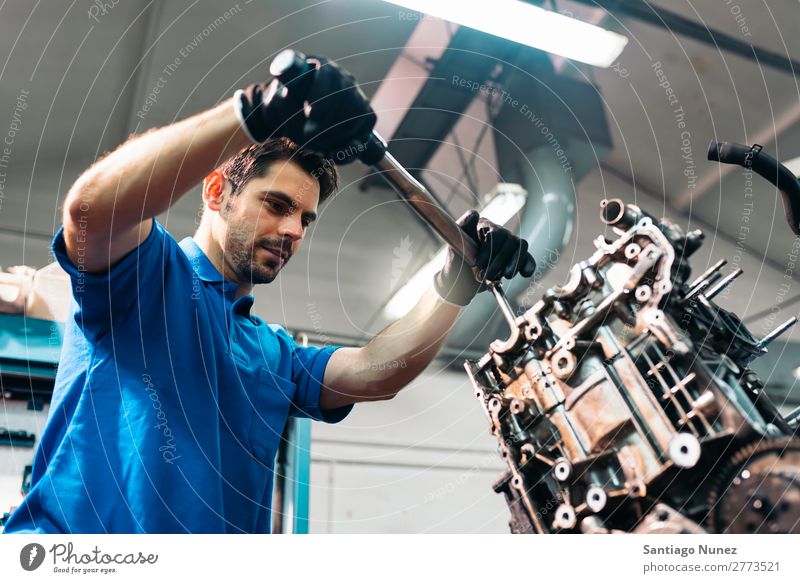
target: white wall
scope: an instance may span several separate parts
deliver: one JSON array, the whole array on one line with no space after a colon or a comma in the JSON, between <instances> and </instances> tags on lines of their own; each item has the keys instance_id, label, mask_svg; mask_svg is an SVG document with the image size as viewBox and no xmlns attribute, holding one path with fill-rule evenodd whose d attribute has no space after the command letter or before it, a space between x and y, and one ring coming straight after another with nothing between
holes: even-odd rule
<instances>
[{"instance_id":1,"label":"white wall","mask_svg":"<svg viewBox=\"0 0 800 583\"><path fill-rule=\"evenodd\" d=\"M465 372L445 370L435 363L392 401L358 404L345 420L336 425L314 424L312 431L312 453L310 527L311 533L508 533L508 511L502 496L493 492L492 485L504 469L493 438L488 432L489 425Z\"/></svg>"}]
</instances>

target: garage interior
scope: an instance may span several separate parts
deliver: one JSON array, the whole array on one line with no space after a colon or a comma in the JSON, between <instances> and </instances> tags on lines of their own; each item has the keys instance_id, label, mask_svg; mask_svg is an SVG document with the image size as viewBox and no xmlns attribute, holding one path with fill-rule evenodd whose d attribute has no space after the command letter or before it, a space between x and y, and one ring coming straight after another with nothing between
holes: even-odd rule
<instances>
[{"instance_id":1,"label":"garage interior","mask_svg":"<svg viewBox=\"0 0 800 583\"><path fill-rule=\"evenodd\" d=\"M229 97L235 89L266 78L270 60L287 47L332 58L354 74L378 115L376 130L387 140L389 151L427 187L454 218L485 203L488 192L526 192L526 203L507 223L527 236L538 265L536 276L505 286L514 308L531 308L551 286L565 284L572 266L595 252L593 241L609 229L599 218L601 200L618 199L705 235L704 244L692 257L693 274L700 274L723 258L744 273L715 300L761 338L800 311L800 241L788 227L777 188L757 177L747 186L741 168L708 162L706 152L711 139L758 145L800 175L800 70L799 6L794 0L767 3L567 0L532 3L627 36L625 49L609 67L587 65L378 0L210 2L205 0L81 2L6 2L0 8L0 139L5 139L0 168L0 516L20 503L48 408L69 302L69 284L55 267L48 246L60 224L63 200L79 173L132 135L187 117ZM341 533L508 533L508 507L492 487L505 466L462 363L482 357L494 339L507 336L507 324L489 293L481 295L464 311L434 364L393 400L359 405L345 421L335 425L297 423L285 460L282 532ZM313 344L360 346L403 313L391 300L443 247L433 231L369 167L356 163L341 168L341 190L324 205L300 252L274 283L256 289L255 313ZM751 365L784 415L800 407L800 331L792 327ZM158 219L178 240L195 232L201 207L199 186Z\"/></svg>"}]
</instances>

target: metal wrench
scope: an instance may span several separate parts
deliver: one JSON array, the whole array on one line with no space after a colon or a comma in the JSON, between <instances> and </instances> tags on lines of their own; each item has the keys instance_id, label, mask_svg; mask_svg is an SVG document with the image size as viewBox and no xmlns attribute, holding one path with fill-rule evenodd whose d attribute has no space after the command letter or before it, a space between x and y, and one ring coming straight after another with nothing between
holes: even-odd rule
<instances>
[{"instance_id":1,"label":"metal wrench","mask_svg":"<svg viewBox=\"0 0 800 583\"><path fill-rule=\"evenodd\" d=\"M474 269L477 249L476 245L462 230L446 210L442 208L426 188L417 180L388 152L386 143L374 130L365 143L353 145L359 149L359 159L379 173L398 194L438 235L444 243L448 245ZM270 66L270 73L289 90L294 86L302 85L305 79L311 80L310 74L314 69L303 54L288 48L277 55ZM486 281L484 282L491 291L512 331L517 328L515 314L499 282ZM476 279L480 280L482 274L476 272Z\"/></svg>"}]
</instances>

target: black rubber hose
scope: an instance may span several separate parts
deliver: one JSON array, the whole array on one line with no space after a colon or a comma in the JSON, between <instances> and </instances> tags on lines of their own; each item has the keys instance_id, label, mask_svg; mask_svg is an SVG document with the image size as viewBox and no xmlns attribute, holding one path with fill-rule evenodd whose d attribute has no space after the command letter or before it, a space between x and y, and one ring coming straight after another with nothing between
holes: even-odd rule
<instances>
[{"instance_id":1,"label":"black rubber hose","mask_svg":"<svg viewBox=\"0 0 800 583\"><path fill-rule=\"evenodd\" d=\"M708 151L708 159L722 163L738 165L750 169L767 180L778 188L781 195L788 224L795 235L800 236L800 182L789 169L774 158L760 150L760 146L751 147L741 144L712 141Z\"/></svg>"}]
</instances>

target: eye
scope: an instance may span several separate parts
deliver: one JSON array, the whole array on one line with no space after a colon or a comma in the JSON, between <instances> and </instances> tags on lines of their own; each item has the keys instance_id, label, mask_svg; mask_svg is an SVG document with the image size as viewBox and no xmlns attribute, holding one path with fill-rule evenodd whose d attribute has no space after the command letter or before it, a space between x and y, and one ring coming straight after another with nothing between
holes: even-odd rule
<instances>
[{"instance_id":1,"label":"eye","mask_svg":"<svg viewBox=\"0 0 800 583\"><path fill-rule=\"evenodd\" d=\"M281 202L273 200L267 200L266 202L270 207L274 211L281 214L287 214L287 210L286 205Z\"/></svg>"}]
</instances>

